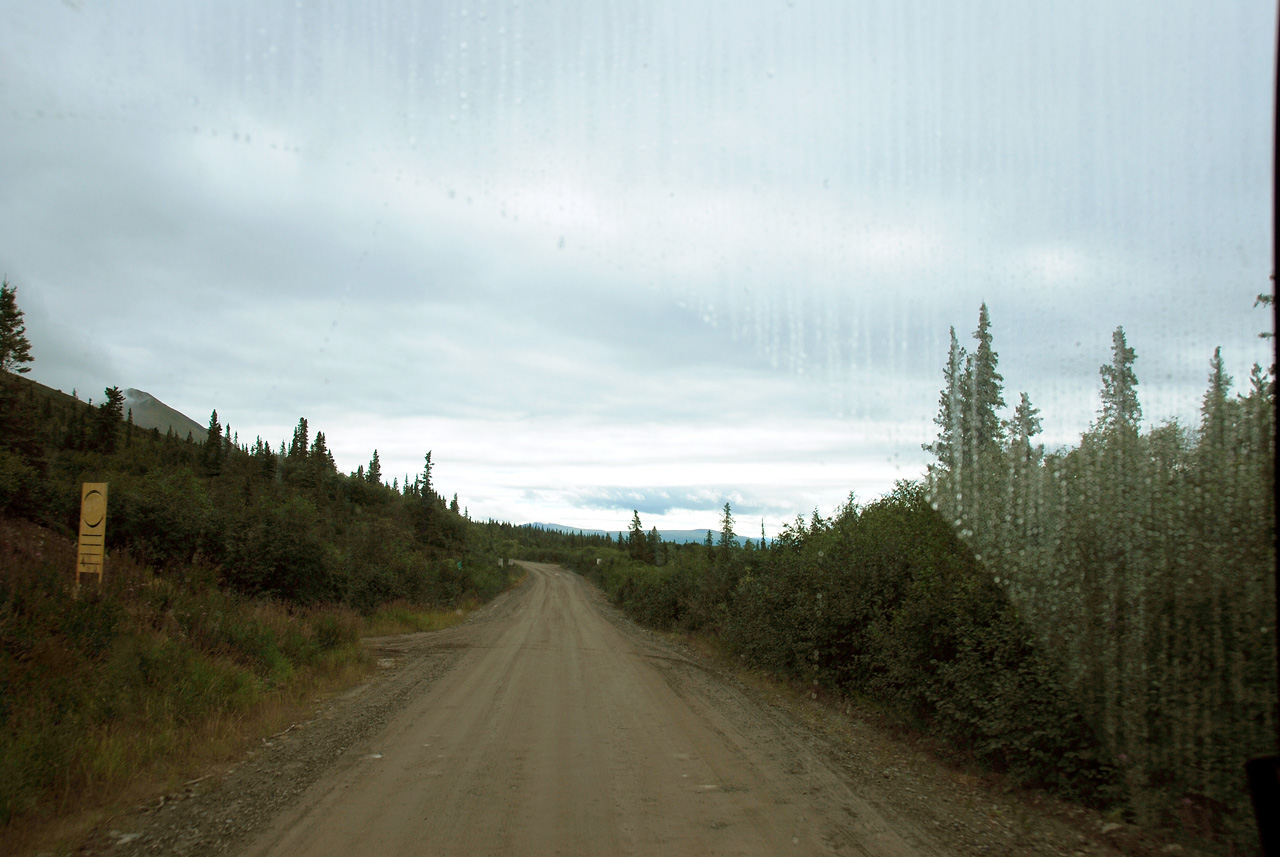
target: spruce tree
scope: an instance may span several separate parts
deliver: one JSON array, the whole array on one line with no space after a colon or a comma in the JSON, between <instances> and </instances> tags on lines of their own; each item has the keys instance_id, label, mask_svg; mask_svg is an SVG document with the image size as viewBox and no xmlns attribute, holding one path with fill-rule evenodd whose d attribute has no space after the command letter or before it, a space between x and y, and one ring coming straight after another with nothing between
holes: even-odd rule
<instances>
[{"instance_id":1,"label":"spruce tree","mask_svg":"<svg viewBox=\"0 0 1280 857\"><path fill-rule=\"evenodd\" d=\"M26 336L23 310L18 307L16 300L16 287L11 286L5 278L0 283L0 372L24 374L30 371L26 364L32 362L30 351L30 343Z\"/></svg>"},{"instance_id":2,"label":"spruce tree","mask_svg":"<svg viewBox=\"0 0 1280 857\"><path fill-rule=\"evenodd\" d=\"M663 565L663 547L661 537L655 525L648 533L648 553L651 562L655 565Z\"/></svg>"},{"instance_id":3,"label":"spruce tree","mask_svg":"<svg viewBox=\"0 0 1280 857\"><path fill-rule=\"evenodd\" d=\"M628 553L631 558L638 561L647 561L647 537L641 523L637 510L633 510L633 520L630 526L627 542Z\"/></svg>"},{"instance_id":4,"label":"spruce tree","mask_svg":"<svg viewBox=\"0 0 1280 857\"><path fill-rule=\"evenodd\" d=\"M972 336L978 343L977 349L966 361L965 383L962 387L962 426L966 437L967 457L976 463L979 455L990 452L998 446L1000 431L1000 420L996 411L1006 405L1002 397L1002 376L997 372L998 355L993 348L988 309L984 301L980 306L979 323Z\"/></svg>"},{"instance_id":5,"label":"spruce tree","mask_svg":"<svg viewBox=\"0 0 1280 857\"><path fill-rule=\"evenodd\" d=\"M1124 432L1129 435L1136 435L1141 418L1141 410L1136 391L1138 381L1133 369L1137 353L1127 345L1123 327L1116 327L1112 337L1112 357L1110 363L1101 367L1099 371L1103 382L1101 395L1102 405L1098 427L1104 433Z\"/></svg>"},{"instance_id":6,"label":"spruce tree","mask_svg":"<svg viewBox=\"0 0 1280 857\"><path fill-rule=\"evenodd\" d=\"M1221 347L1216 347L1212 361L1209 379L1209 387L1204 396L1201 409L1202 420L1200 432L1202 446L1207 447L1209 451L1221 451L1227 447L1230 426L1232 419L1229 410L1228 396L1233 379L1226 373L1221 354Z\"/></svg>"},{"instance_id":7,"label":"spruce tree","mask_svg":"<svg viewBox=\"0 0 1280 857\"><path fill-rule=\"evenodd\" d=\"M959 346L954 326L950 330L950 345L947 362L944 372L944 387L940 393L938 412L934 420L939 429L939 434L934 443L922 448L934 454L942 468L952 473L963 466L962 418L963 412L966 352Z\"/></svg>"},{"instance_id":8,"label":"spruce tree","mask_svg":"<svg viewBox=\"0 0 1280 857\"><path fill-rule=\"evenodd\" d=\"M370 484L381 485L381 469L378 451L375 449L368 467L365 474L366 479Z\"/></svg>"},{"instance_id":9,"label":"spruce tree","mask_svg":"<svg viewBox=\"0 0 1280 857\"><path fill-rule=\"evenodd\" d=\"M309 451L309 434L307 418L301 417L294 431L287 455L289 459L297 461L305 460Z\"/></svg>"},{"instance_id":10,"label":"spruce tree","mask_svg":"<svg viewBox=\"0 0 1280 857\"><path fill-rule=\"evenodd\" d=\"M1013 418L1007 422L1007 431L1009 447L1016 460L1022 462L1038 460L1041 448L1038 453L1031 447L1031 439L1040 433L1042 426L1039 409L1033 406L1027 393L1022 392L1019 403L1015 408Z\"/></svg>"},{"instance_id":11,"label":"spruce tree","mask_svg":"<svg viewBox=\"0 0 1280 857\"><path fill-rule=\"evenodd\" d=\"M22 311L17 306L15 289L5 279L0 286L0 447L24 451L34 457L40 444L34 435L35 416L19 401L17 385L13 375L26 373L30 370L25 364L32 362L29 342L26 337Z\"/></svg>"},{"instance_id":12,"label":"spruce tree","mask_svg":"<svg viewBox=\"0 0 1280 857\"><path fill-rule=\"evenodd\" d=\"M308 458L319 471L336 472L336 464L328 447L324 432L318 431L315 436L308 454Z\"/></svg>"},{"instance_id":13,"label":"spruce tree","mask_svg":"<svg viewBox=\"0 0 1280 857\"><path fill-rule=\"evenodd\" d=\"M218 420L217 410L213 409L207 431L207 437L202 451L201 462L205 474L211 476L216 475L221 471L222 451L222 427Z\"/></svg>"},{"instance_id":14,"label":"spruce tree","mask_svg":"<svg viewBox=\"0 0 1280 857\"><path fill-rule=\"evenodd\" d=\"M736 546L736 538L733 527L733 518L730 503L726 502L723 508L721 523L721 531L719 536L718 547L723 551L721 555L727 557L732 548Z\"/></svg>"},{"instance_id":15,"label":"spruce tree","mask_svg":"<svg viewBox=\"0 0 1280 857\"><path fill-rule=\"evenodd\" d=\"M93 418L90 443L93 449L106 454L115 453L117 446L119 429L123 422L123 393L115 386L104 389L105 401L93 412Z\"/></svg>"}]
</instances>

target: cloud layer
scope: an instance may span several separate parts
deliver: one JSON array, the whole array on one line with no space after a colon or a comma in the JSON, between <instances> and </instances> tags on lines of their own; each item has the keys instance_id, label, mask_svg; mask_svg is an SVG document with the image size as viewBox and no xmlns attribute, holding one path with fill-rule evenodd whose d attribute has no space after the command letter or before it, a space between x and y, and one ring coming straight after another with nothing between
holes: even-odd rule
<instances>
[{"instance_id":1,"label":"cloud layer","mask_svg":"<svg viewBox=\"0 0 1280 857\"><path fill-rule=\"evenodd\" d=\"M1253 361L1269 362L1252 297L1267 288L1273 6L1257 0L1213 7L1186 1L1145 9L1100 2L1012 9L1005 4L791 3L434 4L326 2L322 4L234 3L208 6L0 3L0 235L0 267L18 287L36 353L35 378L84 396L111 384L144 388L201 421L213 407L238 430L278 442L302 414L331 438L340 466L352 471L378 448L387 474L414 473L432 448L445 486L480 516L617 528L639 507L663 527L710 526L725 500L774 528L798 512L835 507L852 490L865 499L923 470L950 325L966 342L983 299L990 305L1009 401L1026 389L1043 412L1050 444L1070 443L1091 419L1112 328L1124 325L1135 348L1146 416L1193 420L1215 345L1241 381Z\"/></svg>"}]
</instances>

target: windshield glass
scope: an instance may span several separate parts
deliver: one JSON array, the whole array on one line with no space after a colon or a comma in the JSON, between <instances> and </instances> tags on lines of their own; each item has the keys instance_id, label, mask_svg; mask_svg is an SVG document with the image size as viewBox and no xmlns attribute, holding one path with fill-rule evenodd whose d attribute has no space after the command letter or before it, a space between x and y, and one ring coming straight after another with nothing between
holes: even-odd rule
<instances>
[{"instance_id":1,"label":"windshield glass","mask_svg":"<svg viewBox=\"0 0 1280 857\"><path fill-rule=\"evenodd\" d=\"M1053 657L1078 710L1102 743L1127 794L1164 794L1132 810L1150 820L1188 796L1238 807L1238 762L1274 738L1274 404L1270 298L1271 160L1276 7L1270 2L1051 3L951 2L547 2L543 0L116 3L0 1L0 271L17 289L34 357L29 378L84 399L119 384L131 409L150 394L211 431L263 459L307 452L308 424L337 472L416 492L421 481L466 518L647 535L631 556L660 565L663 534L720 532L725 551L745 536L806 551L825 569L841 525L877 499L935 509ZM745 559L715 596L752 598Z\"/></svg>"}]
</instances>

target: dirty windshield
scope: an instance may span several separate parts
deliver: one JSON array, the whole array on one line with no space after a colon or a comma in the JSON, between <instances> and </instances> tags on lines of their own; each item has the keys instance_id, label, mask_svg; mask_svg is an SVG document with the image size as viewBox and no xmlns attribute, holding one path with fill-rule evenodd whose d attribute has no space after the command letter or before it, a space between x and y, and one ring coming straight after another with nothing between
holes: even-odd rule
<instances>
[{"instance_id":1,"label":"dirty windshield","mask_svg":"<svg viewBox=\"0 0 1280 857\"><path fill-rule=\"evenodd\" d=\"M543 0L116 3L0 0L0 500L8 581L0 583L0 824L14 841L45 849L57 825L103 841L102 812L223 781L205 773L296 721L314 688L409 673L418 649L384 652L368 641L410 632L460 635L454 652L520 650L478 629L550 623L529 640L581 634L580 652L608 650L600 615L646 627L844 718L915 736L958 771L946 786L1054 796L1087 843L1028 820L1009 841L951 828L964 853L1256 848L1242 762L1277 751L1271 193L1276 6L1257 0L1144 4L768 0L708 3ZM476 720L524 705L578 725L557 763L509 784L511 824L485 814L481 772L534 764L514 742L440 775L451 788L421 800L466 816L475 840L398 828L396 842L472 852L644 853L664 840L680 851L807 852L872 841L904 854L939 836L926 816L884 816L883 829L918 831L885 846L871 821L840 822L844 797L806 809L813 830L751 817L750 800L789 802L810 787L741 773L705 745L668 748L712 769L622 776L646 751L618 749L641 692L595 697L632 667L573 661L477 665L476 675L578 676L553 697L582 695L582 711L522 698L468 711ZM248 847L288 809L224 809L237 833L193 835L189 847ZM296 847L353 848L301 797ZM332 749L387 763L396 753L352 732ZM179 841L119 822L119 848ZM90 490L105 509L105 536L84 522ZM821 782L858 793L852 761ZM747 744L768 745L770 732L719 725ZM668 798L693 782L707 812ZM398 782L436 782L425 760ZM730 693L675 684L682 700Z\"/></svg>"}]
</instances>

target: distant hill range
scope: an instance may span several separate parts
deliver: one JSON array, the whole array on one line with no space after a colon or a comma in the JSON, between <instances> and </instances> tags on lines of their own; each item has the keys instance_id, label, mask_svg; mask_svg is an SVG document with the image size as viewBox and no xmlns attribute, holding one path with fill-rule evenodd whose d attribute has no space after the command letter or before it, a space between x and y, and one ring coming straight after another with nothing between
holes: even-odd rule
<instances>
[{"instance_id":1,"label":"distant hill range","mask_svg":"<svg viewBox=\"0 0 1280 857\"><path fill-rule=\"evenodd\" d=\"M659 529L659 536L664 542L683 543L701 543L705 541L707 533L707 529L663 530ZM547 530L569 533L602 536L607 534L616 539L619 531L608 531L573 527L551 523L534 522L524 525ZM739 545L743 545L748 538L737 534L736 539ZM719 539L719 529L711 530L713 542ZM626 530L622 530L623 536L626 537Z\"/></svg>"},{"instance_id":2,"label":"distant hill range","mask_svg":"<svg viewBox=\"0 0 1280 857\"><path fill-rule=\"evenodd\" d=\"M189 432L196 441L204 442L207 435L207 427L168 406L147 392L131 388L124 390L124 406L126 415L131 409L135 426L147 429L156 428L163 435L171 428L180 439L185 439Z\"/></svg>"}]
</instances>

